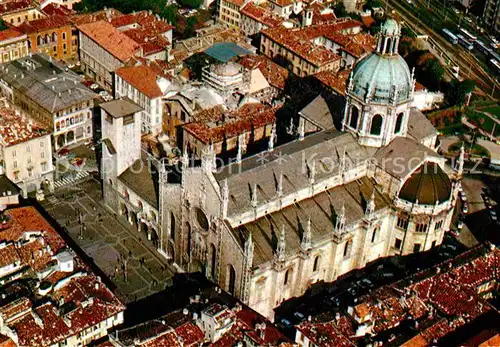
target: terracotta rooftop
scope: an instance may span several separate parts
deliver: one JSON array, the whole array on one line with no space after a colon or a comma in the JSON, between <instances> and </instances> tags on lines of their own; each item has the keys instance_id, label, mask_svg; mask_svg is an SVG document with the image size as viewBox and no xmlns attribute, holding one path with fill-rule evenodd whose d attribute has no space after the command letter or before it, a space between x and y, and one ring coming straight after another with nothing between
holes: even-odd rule
<instances>
[{"instance_id":1,"label":"terracotta rooftop","mask_svg":"<svg viewBox=\"0 0 500 347\"><path fill-rule=\"evenodd\" d=\"M124 62L136 55L140 49L140 45L123 33L118 30L111 24L105 21L99 21L86 24L78 25L77 28L82 32L115 57L121 61Z\"/></svg>"},{"instance_id":2,"label":"terracotta rooftop","mask_svg":"<svg viewBox=\"0 0 500 347\"><path fill-rule=\"evenodd\" d=\"M0 31L0 42L13 39L13 38L17 38L21 39L24 35L24 33L14 27L8 27L7 29Z\"/></svg>"},{"instance_id":3,"label":"terracotta rooftop","mask_svg":"<svg viewBox=\"0 0 500 347\"><path fill-rule=\"evenodd\" d=\"M32 206L8 210L4 213L8 222L0 227L0 237L7 246L0 249L0 258L5 264L10 261L13 267L10 272L16 271L24 280L33 281L47 289L43 295L36 289L12 282L12 289L3 297L0 309L0 316L5 326L16 332L18 346L29 346L55 345L74 335L124 311L125 308L115 296L83 262L83 261L68 248L65 242L46 220ZM64 271L59 268L57 257L64 252L67 254L66 259L73 262L73 271ZM9 284L13 279L8 274L3 276L2 280ZM17 252L17 256L12 256L13 252Z\"/></svg>"},{"instance_id":4,"label":"terracotta rooftop","mask_svg":"<svg viewBox=\"0 0 500 347\"><path fill-rule=\"evenodd\" d=\"M225 138L232 138L244 132L251 131L252 129L271 124L275 121L275 114L280 107L269 107L259 104L246 104L237 110L221 115L209 121L199 121L188 123L183 125L184 129L205 144L222 141Z\"/></svg>"},{"instance_id":5,"label":"terracotta rooftop","mask_svg":"<svg viewBox=\"0 0 500 347\"><path fill-rule=\"evenodd\" d=\"M142 65L140 66L124 67L117 69L115 73L134 87L149 98L151 99L163 96L163 94L157 82L157 79L159 76L153 69L146 65Z\"/></svg>"},{"instance_id":6,"label":"terracotta rooftop","mask_svg":"<svg viewBox=\"0 0 500 347\"><path fill-rule=\"evenodd\" d=\"M237 6L238 8L244 5L245 1L243 0L223 0Z\"/></svg>"},{"instance_id":7,"label":"terracotta rooftop","mask_svg":"<svg viewBox=\"0 0 500 347\"><path fill-rule=\"evenodd\" d=\"M338 72L328 71L321 71L313 76L320 81L324 85L331 88L340 95L345 96L347 83L349 76L351 70L343 70Z\"/></svg>"},{"instance_id":8,"label":"terracotta rooftop","mask_svg":"<svg viewBox=\"0 0 500 347\"><path fill-rule=\"evenodd\" d=\"M53 29L68 25L69 25L69 20L66 16L60 15L55 15L35 20L27 22L24 22L18 26L19 30L27 34L35 33Z\"/></svg>"},{"instance_id":9,"label":"terracotta rooftop","mask_svg":"<svg viewBox=\"0 0 500 347\"><path fill-rule=\"evenodd\" d=\"M43 127L38 123L34 122L11 108L4 108L0 108L0 143L4 146L11 146L47 135L50 133L47 129Z\"/></svg>"},{"instance_id":10,"label":"terracotta rooftop","mask_svg":"<svg viewBox=\"0 0 500 347\"><path fill-rule=\"evenodd\" d=\"M13 1L8 1L0 3L0 15L4 15L9 13L21 11L29 8L33 8L34 7L31 2L32 1L26 0L11 0Z\"/></svg>"},{"instance_id":11,"label":"terracotta rooftop","mask_svg":"<svg viewBox=\"0 0 500 347\"><path fill-rule=\"evenodd\" d=\"M260 55L245 55L238 63L248 69L253 69L258 68L264 76L270 85L279 89L284 90L286 82L289 77L289 71L285 68L279 65L267 57Z\"/></svg>"},{"instance_id":12,"label":"terracotta rooftop","mask_svg":"<svg viewBox=\"0 0 500 347\"><path fill-rule=\"evenodd\" d=\"M321 46L314 44L309 37L308 33L302 29L288 29L279 25L279 27L271 28L261 31L261 34L276 42L315 66L322 66L341 59L342 58L331 51Z\"/></svg>"},{"instance_id":13,"label":"terracotta rooftop","mask_svg":"<svg viewBox=\"0 0 500 347\"><path fill-rule=\"evenodd\" d=\"M166 36L169 31L173 30L173 26L169 24L155 15L146 11L142 11L134 13L118 16L110 19L110 23L118 29L123 32L142 47L144 56L160 52L171 46L171 42L169 42Z\"/></svg>"},{"instance_id":14,"label":"terracotta rooftop","mask_svg":"<svg viewBox=\"0 0 500 347\"><path fill-rule=\"evenodd\" d=\"M406 347L425 346L432 344L475 319L495 310L493 306L483 298L486 293L491 293L499 282L500 250L491 245L480 245L436 267L422 271L395 283L378 288L357 299L358 305L354 307L351 315L339 312L333 320L321 321L305 321L296 328L319 346L330 346L327 341L335 341L334 346L356 346L355 334L357 323L355 319L364 318L374 340L382 342L387 340L379 339L379 334L384 335L393 329L406 329L395 332L391 345L401 345ZM412 323L410 329L404 328L402 322ZM341 321L346 323L343 329L338 328Z\"/></svg>"},{"instance_id":15,"label":"terracotta rooftop","mask_svg":"<svg viewBox=\"0 0 500 347\"><path fill-rule=\"evenodd\" d=\"M270 28L278 26L282 24L284 20L280 17L270 10L261 6L257 6L252 2L248 2L240 11L240 13L249 17L258 22L263 24Z\"/></svg>"},{"instance_id":16,"label":"terracotta rooftop","mask_svg":"<svg viewBox=\"0 0 500 347\"><path fill-rule=\"evenodd\" d=\"M68 7L54 3L51 3L44 7L43 6L43 11L47 16L60 15L64 16L68 16L76 14L77 13L73 10L68 8Z\"/></svg>"},{"instance_id":17,"label":"terracotta rooftop","mask_svg":"<svg viewBox=\"0 0 500 347\"><path fill-rule=\"evenodd\" d=\"M294 0L271 0L269 1L281 7L292 5L294 2Z\"/></svg>"},{"instance_id":18,"label":"terracotta rooftop","mask_svg":"<svg viewBox=\"0 0 500 347\"><path fill-rule=\"evenodd\" d=\"M103 10L86 14L77 14L70 17L71 24L78 25L85 24L94 22L99 21L107 21L114 18L122 15L123 14L115 9L111 8L109 9Z\"/></svg>"}]
</instances>

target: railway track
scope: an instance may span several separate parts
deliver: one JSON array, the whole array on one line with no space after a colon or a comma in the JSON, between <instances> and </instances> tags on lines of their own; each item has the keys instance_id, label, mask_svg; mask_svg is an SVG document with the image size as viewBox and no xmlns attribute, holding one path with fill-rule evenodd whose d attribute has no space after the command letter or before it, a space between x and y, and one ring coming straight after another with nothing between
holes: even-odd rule
<instances>
[{"instance_id":1,"label":"railway track","mask_svg":"<svg viewBox=\"0 0 500 347\"><path fill-rule=\"evenodd\" d=\"M493 95L491 95L496 81L479 65L477 60L467 51L458 46L451 45L446 39L422 22L398 0L387 0L387 4L391 10L396 11L410 28L421 35L427 35L429 38L429 45L434 49L448 62L448 68L454 65L459 66L461 77L471 79L476 81L476 87L484 96L496 98L500 97L500 90L495 90Z\"/></svg>"}]
</instances>

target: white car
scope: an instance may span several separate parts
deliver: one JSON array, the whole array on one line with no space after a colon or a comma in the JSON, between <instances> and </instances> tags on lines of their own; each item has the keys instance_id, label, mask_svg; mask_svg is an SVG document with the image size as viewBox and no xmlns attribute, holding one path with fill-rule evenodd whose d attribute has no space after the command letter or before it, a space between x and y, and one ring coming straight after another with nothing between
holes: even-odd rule
<instances>
[{"instance_id":1,"label":"white car","mask_svg":"<svg viewBox=\"0 0 500 347\"><path fill-rule=\"evenodd\" d=\"M496 211L492 210L490 210L490 214L491 218L493 221L497 221L498 217L497 219L497 215Z\"/></svg>"},{"instance_id":2,"label":"white car","mask_svg":"<svg viewBox=\"0 0 500 347\"><path fill-rule=\"evenodd\" d=\"M458 221L457 225L457 229L459 230L463 229L464 223L462 221Z\"/></svg>"},{"instance_id":3,"label":"white car","mask_svg":"<svg viewBox=\"0 0 500 347\"><path fill-rule=\"evenodd\" d=\"M464 204L462 208L462 212L464 213L468 213L469 209L468 210L468 205Z\"/></svg>"},{"instance_id":4,"label":"white car","mask_svg":"<svg viewBox=\"0 0 500 347\"><path fill-rule=\"evenodd\" d=\"M94 90L100 87L99 86L99 85L95 83L91 85L90 84L90 89Z\"/></svg>"},{"instance_id":5,"label":"white car","mask_svg":"<svg viewBox=\"0 0 500 347\"><path fill-rule=\"evenodd\" d=\"M454 8L453 7L453 11L455 14L459 14L460 12L458 9Z\"/></svg>"},{"instance_id":6,"label":"white car","mask_svg":"<svg viewBox=\"0 0 500 347\"><path fill-rule=\"evenodd\" d=\"M73 69L75 66L75 64L70 64L69 63L68 68Z\"/></svg>"}]
</instances>

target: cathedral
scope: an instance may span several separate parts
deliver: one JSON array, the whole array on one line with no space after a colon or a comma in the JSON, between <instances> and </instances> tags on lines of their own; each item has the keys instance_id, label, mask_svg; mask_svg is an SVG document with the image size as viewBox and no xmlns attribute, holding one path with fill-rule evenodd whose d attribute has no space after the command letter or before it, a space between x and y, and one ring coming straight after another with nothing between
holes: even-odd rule
<instances>
[{"instance_id":1,"label":"cathedral","mask_svg":"<svg viewBox=\"0 0 500 347\"><path fill-rule=\"evenodd\" d=\"M150 176L142 174L135 166L150 161L141 157L140 142L140 119L133 104L124 100L116 100L102 105L103 147L103 167L110 163L112 168L103 172L104 199L118 213L124 214L150 236L161 254L169 258L180 271L202 271L207 277L263 315L272 319L275 307L290 298L301 295L316 281L329 282L354 269L361 268L377 258L426 251L441 243L445 232L449 229L457 198L462 165L454 171L435 150L437 132L421 112L412 107L415 80L405 61L397 52L402 28L394 19L388 19L382 27L375 52L361 59L354 67L347 83L346 105L341 128L331 128L303 136L291 142L274 147L275 130L270 137L268 150L218 167L213 149L202 153L201 164L194 165L185 152L179 160L176 171L159 162ZM158 198L142 199L147 193Z\"/></svg>"}]
</instances>

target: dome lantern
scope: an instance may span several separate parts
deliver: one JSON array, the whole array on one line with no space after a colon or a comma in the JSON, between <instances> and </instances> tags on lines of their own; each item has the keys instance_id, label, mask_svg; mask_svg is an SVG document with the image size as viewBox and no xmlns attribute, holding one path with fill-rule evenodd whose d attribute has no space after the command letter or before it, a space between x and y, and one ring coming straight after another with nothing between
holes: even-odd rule
<instances>
[{"instance_id":1,"label":"dome lantern","mask_svg":"<svg viewBox=\"0 0 500 347\"><path fill-rule=\"evenodd\" d=\"M387 55L394 55L398 54L398 49L401 32L400 25L392 18L388 18L382 26L378 37L377 46L376 50L378 54Z\"/></svg>"}]
</instances>

